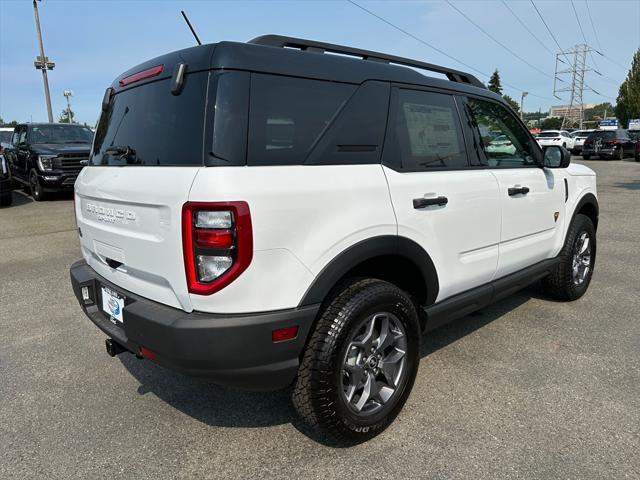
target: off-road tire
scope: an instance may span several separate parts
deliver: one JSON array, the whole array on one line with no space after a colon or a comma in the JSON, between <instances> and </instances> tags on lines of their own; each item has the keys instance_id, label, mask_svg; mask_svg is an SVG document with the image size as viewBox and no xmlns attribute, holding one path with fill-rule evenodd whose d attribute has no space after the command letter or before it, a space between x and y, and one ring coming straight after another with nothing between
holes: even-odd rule
<instances>
[{"instance_id":1,"label":"off-road tire","mask_svg":"<svg viewBox=\"0 0 640 480\"><path fill-rule=\"evenodd\" d=\"M345 283L325 302L316 326L302 359L292 398L296 410L306 423L339 441L353 444L368 440L381 432L393 421L404 405L413 385L419 362L420 329L417 311L409 295L394 285L378 279L355 279ZM406 368L404 376L392 398L377 412L368 416L357 414L349 408L343 394L342 379L343 359L353 331L363 319L381 310L390 312L401 322L407 336Z\"/></svg>"},{"instance_id":2,"label":"off-road tire","mask_svg":"<svg viewBox=\"0 0 640 480\"><path fill-rule=\"evenodd\" d=\"M560 261L552 273L543 279L543 287L546 294L555 299L565 301L572 301L578 299L586 292L591 281L594 269L597 249L596 232L592 221L588 216L581 214L577 214L570 225L563 248L559 256ZM572 265L574 253L578 239L584 231L588 234L591 244L591 259L589 272L583 283L576 285L573 280L573 270Z\"/></svg>"}]
</instances>

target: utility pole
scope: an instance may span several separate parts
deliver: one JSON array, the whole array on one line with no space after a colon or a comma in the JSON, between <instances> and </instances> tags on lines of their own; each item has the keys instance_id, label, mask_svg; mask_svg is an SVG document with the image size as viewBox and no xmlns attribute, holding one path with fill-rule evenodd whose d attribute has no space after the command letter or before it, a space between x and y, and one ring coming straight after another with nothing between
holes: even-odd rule
<instances>
[{"instance_id":1,"label":"utility pole","mask_svg":"<svg viewBox=\"0 0 640 480\"><path fill-rule=\"evenodd\" d=\"M592 52L601 53L585 44L578 44L573 49L566 51L562 51L556 54L556 64L554 80L554 97L559 98L557 94L561 92L570 92L570 99L568 107L565 111L561 128L565 128L570 121L576 118L578 119L580 129L583 129L584 117L584 111L583 96L584 90L599 93L585 85L585 73L591 71L599 72L587 66L586 57L588 53ZM571 74L571 83L569 87L557 88L557 82L567 83L560 76L564 74ZM558 70L558 63L568 64L569 68L562 70ZM561 60L561 55L566 61Z\"/></svg>"},{"instance_id":2,"label":"utility pole","mask_svg":"<svg viewBox=\"0 0 640 480\"><path fill-rule=\"evenodd\" d=\"M34 63L35 68L42 71L44 85L46 106L47 108L49 122L53 124L53 118L47 72L49 70L53 70L55 66L55 63L49 61L48 57L45 56L39 18L37 5L37 1L33 0L34 15L39 44L40 54Z\"/></svg>"},{"instance_id":3,"label":"utility pole","mask_svg":"<svg viewBox=\"0 0 640 480\"><path fill-rule=\"evenodd\" d=\"M70 97L72 97L74 93L70 90L65 90L64 89L63 94L66 99L67 103L67 107L68 123L72 123L72 116L70 104Z\"/></svg>"},{"instance_id":4,"label":"utility pole","mask_svg":"<svg viewBox=\"0 0 640 480\"><path fill-rule=\"evenodd\" d=\"M524 99L528 94L528 92L524 91L523 90L521 97L520 109L520 113L521 119L524 119L524 115L523 106Z\"/></svg>"}]
</instances>

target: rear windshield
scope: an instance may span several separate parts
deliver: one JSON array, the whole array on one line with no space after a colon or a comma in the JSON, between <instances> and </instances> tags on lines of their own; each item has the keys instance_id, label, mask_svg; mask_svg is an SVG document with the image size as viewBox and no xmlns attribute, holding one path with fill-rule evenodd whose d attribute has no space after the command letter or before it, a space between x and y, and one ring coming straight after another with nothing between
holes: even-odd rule
<instances>
[{"instance_id":1,"label":"rear windshield","mask_svg":"<svg viewBox=\"0 0 640 480\"><path fill-rule=\"evenodd\" d=\"M616 135L614 131L601 131L597 132L594 132L590 134L588 138L591 139L613 139L617 136Z\"/></svg>"},{"instance_id":2,"label":"rear windshield","mask_svg":"<svg viewBox=\"0 0 640 480\"><path fill-rule=\"evenodd\" d=\"M50 125L35 125L30 127L29 136L30 143L35 144L66 144L71 143L86 144L90 144L93 138L93 132L87 127L76 125L70 125L52 124Z\"/></svg>"},{"instance_id":3,"label":"rear windshield","mask_svg":"<svg viewBox=\"0 0 640 480\"><path fill-rule=\"evenodd\" d=\"M555 131L557 132L542 132L538 134L538 137L541 138L555 137L559 136L559 132Z\"/></svg>"},{"instance_id":4,"label":"rear windshield","mask_svg":"<svg viewBox=\"0 0 640 480\"><path fill-rule=\"evenodd\" d=\"M107 110L101 114L96 133L90 164L105 166L143 165L166 166L203 165L203 131L208 72L200 72L186 75L184 87L180 95L173 95L170 90L170 79L156 81L125 90L114 95Z\"/></svg>"}]
</instances>

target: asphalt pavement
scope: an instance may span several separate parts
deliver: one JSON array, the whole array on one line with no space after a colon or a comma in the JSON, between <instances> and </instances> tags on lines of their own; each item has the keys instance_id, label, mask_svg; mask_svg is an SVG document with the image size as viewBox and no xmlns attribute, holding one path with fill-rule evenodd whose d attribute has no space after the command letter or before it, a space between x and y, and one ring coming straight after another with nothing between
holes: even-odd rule
<instances>
[{"instance_id":1,"label":"asphalt pavement","mask_svg":"<svg viewBox=\"0 0 640 480\"><path fill-rule=\"evenodd\" d=\"M104 335L84 316L71 291L68 275L69 265L80 256L70 196L36 204L24 193L14 192L14 206L0 210L0 478L137 478L217 478L472 479L493 478L640 479L640 163L630 161L583 161L598 172L600 211L597 264L588 294L572 304L547 300L536 285L424 337L421 363L414 389L402 413L389 429L369 443L342 449L307 430L298 420L289 399L290 392L250 393L221 387L177 374L127 354L112 359L105 354Z\"/></svg>"}]
</instances>

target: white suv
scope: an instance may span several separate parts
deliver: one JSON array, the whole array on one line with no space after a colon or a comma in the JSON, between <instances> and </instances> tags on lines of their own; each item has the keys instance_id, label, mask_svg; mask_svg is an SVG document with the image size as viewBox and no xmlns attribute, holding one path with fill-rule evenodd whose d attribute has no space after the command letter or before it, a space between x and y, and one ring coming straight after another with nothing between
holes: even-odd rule
<instances>
[{"instance_id":1,"label":"white suv","mask_svg":"<svg viewBox=\"0 0 640 480\"><path fill-rule=\"evenodd\" d=\"M75 209L83 259L70 268L74 293L91 321L108 335L107 350L112 355L128 351L168 367L244 388L269 389L294 384L293 402L305 420L339 438L360 442L382 431L400 411L412 387L418 367L420 335L541 279L551 297L570 301L581 297L589 285L595 262L598 209L595 174L583 165L569 165L568 151L557 147L541 148L508 105L469 74L413 60L340 46L268 35L245 44L226 42L187 49L151 60L121 75L106 92L88 167L83 169L75 185ZM443 74L447 80L421 75L416 68ZM489 148L498 139L510 148Z\"/></svg>"}]
</instances>

